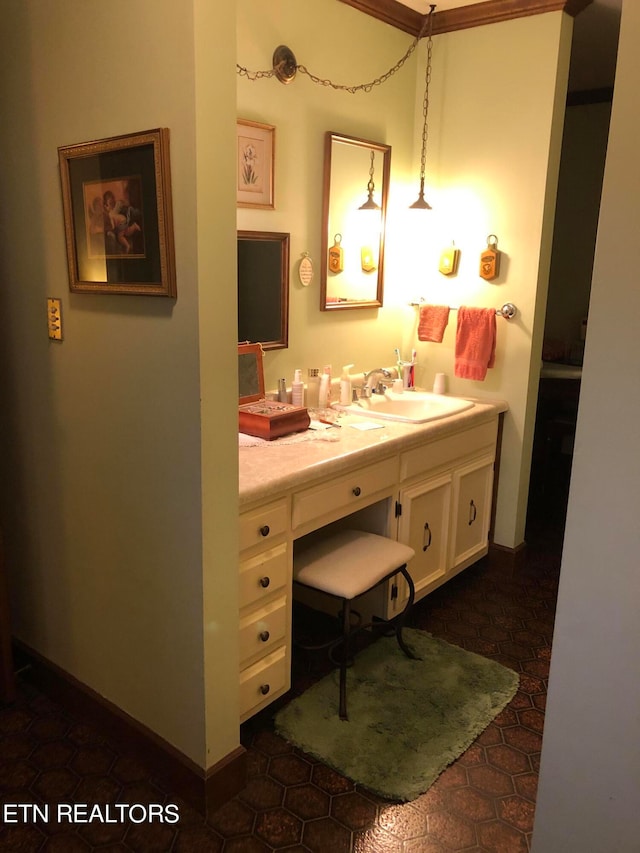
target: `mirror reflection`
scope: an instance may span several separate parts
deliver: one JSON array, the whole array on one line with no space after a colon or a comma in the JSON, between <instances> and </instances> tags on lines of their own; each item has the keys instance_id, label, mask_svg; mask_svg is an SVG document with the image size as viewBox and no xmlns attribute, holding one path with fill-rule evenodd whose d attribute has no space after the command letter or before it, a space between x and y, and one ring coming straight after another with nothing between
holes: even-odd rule
<instances>
[{"instance_id":1,"label":"mirror reflection","mask_svg":"<svg viewBox=\"0 0 640 853\"><path fill-rule=\"evenodd\" d=\"M321 280L321 310L381 307L383 302L383 270L385 225L390 169L391 147L385 144L327 131L325 138Z\"/></svg>"},{"instance_id":2,"label":"mirror reflection","mask_svg":"<svg viewBox=\"0 0 640 853\"><path fill-rule=\"evenodd\" d=\"M264 350L286 348L288 344L289 251L290 233L247 231L238 231L238 342L261 343Z\"/></svg>"}]
</instances>

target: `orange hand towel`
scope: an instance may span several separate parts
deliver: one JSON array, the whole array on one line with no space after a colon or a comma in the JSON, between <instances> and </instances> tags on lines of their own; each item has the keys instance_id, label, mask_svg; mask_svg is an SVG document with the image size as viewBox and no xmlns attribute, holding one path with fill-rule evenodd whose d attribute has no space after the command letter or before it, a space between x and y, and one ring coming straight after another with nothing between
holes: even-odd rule
<instances>
[{"instance_id":1,"label":"orange hand towel","mask_svg":"<svg viewBox=\"0 0 640 853\"><path fill-rule=\"evenodd\" d=\"M495 310L490 308L472 308L461 306L458 310L454 371L456 377L477 380L485 380L487 369L494 366L496 341L496 317Z\"/></svg>"},{"instance_id":2,"label":"orange hand towel","mask_svg":"<svg viewBox=\"0 0 640 853\"><path fill-rule=\"evenodd\" d=\"M450 307L441 305L424 305L420 307L418 331L418 337L420 341L442 342L445 330L448 323Z\"/></svg>"}]
</instances>

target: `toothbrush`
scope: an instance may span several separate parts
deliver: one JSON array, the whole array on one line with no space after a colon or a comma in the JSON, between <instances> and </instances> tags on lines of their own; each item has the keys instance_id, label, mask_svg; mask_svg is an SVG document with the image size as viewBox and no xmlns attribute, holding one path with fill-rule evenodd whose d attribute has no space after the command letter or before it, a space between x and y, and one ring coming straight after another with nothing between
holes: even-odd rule
<instances>
[{"instance_id":1,"label":"toothbrush","mask_svg":"<svg viewBox=\"0 0 640 853\"><path fill-rule=\"evenodd\" d=\"M417 351L413 348L411 357L410 380L410 387L413 388L415 387L415 367L417 359Z\"/></svg>"},{"instance_id":2,"label":"toothbrush","mask_svg":"<svg viewBox=\"0 0 640 853\"><path fill-rule=\"evenodd\" d=\"M397 346L394 351L395 353L397 365L398 374L399 378L402 378L402 369L403 365L400 352L400 350Z\"/></svg>"}]
</instances>

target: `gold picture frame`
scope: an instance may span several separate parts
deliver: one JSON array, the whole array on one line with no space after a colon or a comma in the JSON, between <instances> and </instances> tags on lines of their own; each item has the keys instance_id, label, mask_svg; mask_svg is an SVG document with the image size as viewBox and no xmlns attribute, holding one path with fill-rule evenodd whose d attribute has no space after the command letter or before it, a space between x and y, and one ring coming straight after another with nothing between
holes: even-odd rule
<instances>
[{"instance_id":1,"label":"gold picture frame","mask_svg":"<svg viewBox=\"0 0 640 853\"><path fill-rule=\"evenodd\" d=\"M242 119L237 119L237 206L244 208L274 209L275 133L275 126Z\"/></svg>"},{"instance_id":2,"label":"gold picture frame","mask_svg":"<svg viewBox=\"0 0 640 853\"><path fill-rule=\"evenodd\" d=\"M176 287L168 128L160 128L141 132L58 148L70 291L80 293L126 294L176 297Z\"/></svg>"}]
</instances>

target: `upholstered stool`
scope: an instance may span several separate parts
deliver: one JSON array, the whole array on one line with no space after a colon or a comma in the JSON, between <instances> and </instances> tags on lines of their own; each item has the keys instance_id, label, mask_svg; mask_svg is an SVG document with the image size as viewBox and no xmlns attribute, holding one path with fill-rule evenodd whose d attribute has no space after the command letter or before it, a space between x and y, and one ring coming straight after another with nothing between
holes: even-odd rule
<instances>
[{"instance_id":1,"label":"upholstered stool","mask_svg":"<svg viewBox=\"0 0 640 853\"><path fill-rule=\"evenodd\" d=\"M326 537L303 549L294 558L293 574L295 584L317 590L340 601L342 630L340 636L328 645L333 646L342 645L340 664L339 714L341 719L347 719L346 676L350 647L350 639L355 632L370 627L372 623L360 625L353 629L351 625L351 605L354 600L400 573L406 579L409 589L409 598L406 606L402 612L390 620L380 620L379 624L393 628L400 648L408 658L416 658L404 641L402 634L404 618L414 601L415 590L412 578L407 569L407 564L414 555L414 550L410 547L386 537L358 530L343 530Z\"/></svg>"}]
</instances>

